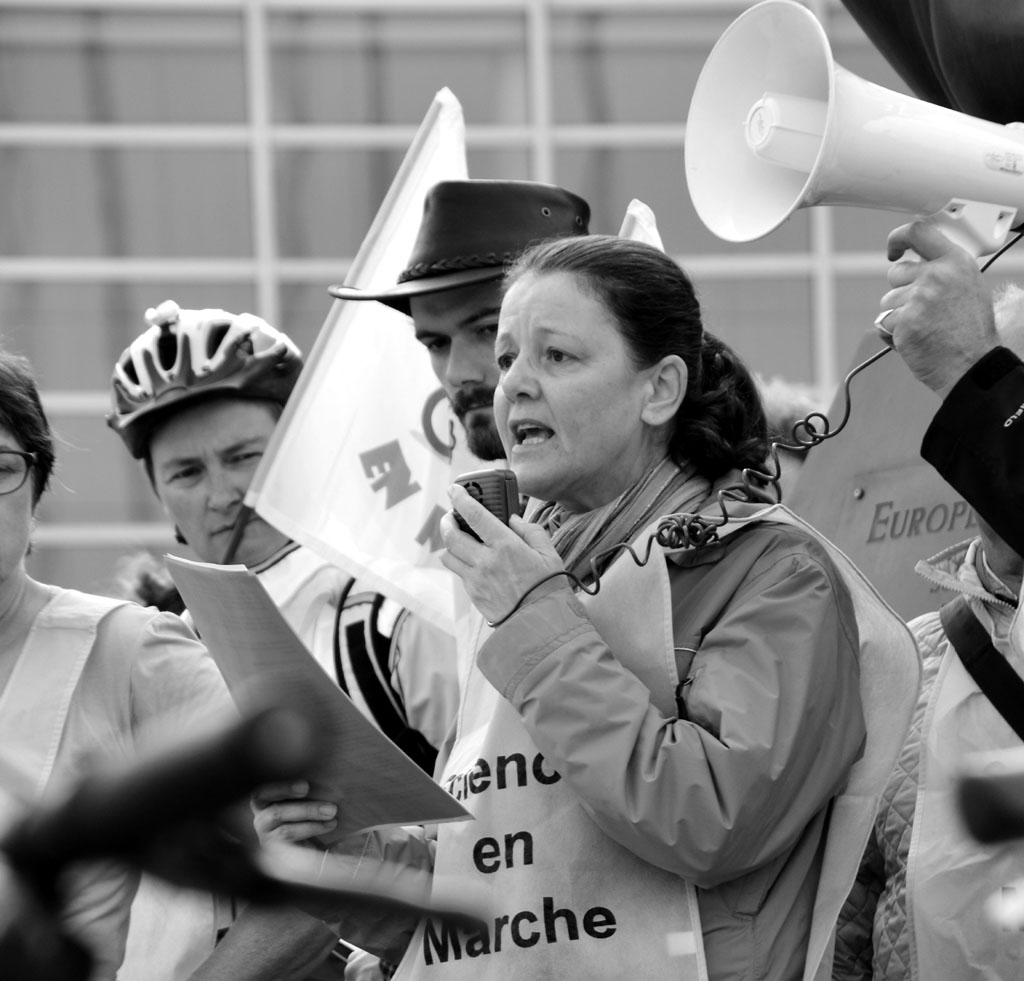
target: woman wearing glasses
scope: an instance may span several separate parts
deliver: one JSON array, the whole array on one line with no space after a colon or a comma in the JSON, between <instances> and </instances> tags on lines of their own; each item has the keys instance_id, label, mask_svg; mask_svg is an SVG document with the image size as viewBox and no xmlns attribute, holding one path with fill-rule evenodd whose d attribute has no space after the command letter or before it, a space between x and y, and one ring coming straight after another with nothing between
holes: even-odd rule
<instances>
[{"instance_id":1,"label":"woman wearing glasses","mask_svg":"<svg viewBox=\"0 0 1024 981\"><path fill-rule=\"evenodd\" d=\"M53 438L27 361L0 350L0 831L27 806L72 784L98 763L129 757L160 731L184 731L211 722L230 710L230 698L218 670L202 646L178 617L127 602L47 585L28 576L25 563L38 504L47 487L54 464ZM65 893L64 928L89 949L93 959L92 981L112 980L123 957L129 907L137 885L137 873L103 863L76 869Z\"/></svg>"}]
</instances>

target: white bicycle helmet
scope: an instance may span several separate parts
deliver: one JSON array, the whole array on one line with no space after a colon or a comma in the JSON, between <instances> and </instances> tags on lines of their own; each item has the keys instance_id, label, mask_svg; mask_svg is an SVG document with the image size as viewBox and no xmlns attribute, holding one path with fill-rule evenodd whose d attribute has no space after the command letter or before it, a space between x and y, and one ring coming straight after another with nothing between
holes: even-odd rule
<instances>
[{"instance_id":1,"label":"white bicycle helmet","mask_svg":"<svg viewBox=\"0 0 1024 981\"><path fill-rule=\"evenodd\" d=\"M112 408L106 423L121 436L134 458L146 457L151 431L168 411L194 401L221 394L271 400L283 405L293 389L302 366L301 352L288 337L255 315L244 313L237 315L219 309L185 310L169 299L145 314L150 327L130 344L116 361L112 381Z\"/></svg>"}]
</instances>

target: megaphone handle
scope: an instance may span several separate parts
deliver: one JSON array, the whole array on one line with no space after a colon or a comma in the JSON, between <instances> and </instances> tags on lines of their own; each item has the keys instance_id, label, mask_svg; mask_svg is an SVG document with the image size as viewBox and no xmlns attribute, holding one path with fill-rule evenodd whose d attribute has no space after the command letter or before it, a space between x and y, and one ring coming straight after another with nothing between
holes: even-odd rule
<instances>
[{"instance_id":1,"label":"megaphone handle","mask_svg":"<svg viewBox=\"0 0 1024 981\"><path fill-rule=\"evenodd\" d=\"M926 223L932 224L955 244L977 258L997 251L1005 242L1012 228L1016 215L1016 208L1002 205L963 199L953 199L941 210L923 219Z\"/></svg>"}]
</instances>

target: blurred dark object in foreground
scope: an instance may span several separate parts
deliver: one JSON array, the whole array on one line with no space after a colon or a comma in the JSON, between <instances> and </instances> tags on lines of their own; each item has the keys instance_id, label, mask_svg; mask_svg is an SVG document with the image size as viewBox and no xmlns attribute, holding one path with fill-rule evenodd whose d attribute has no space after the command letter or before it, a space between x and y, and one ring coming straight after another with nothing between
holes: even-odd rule
<instances>
[{"instance_id":1,"label":"blurred dark object in foreground","mask_svg":"<svg viewBox=\"0 0 1024 981\"><path fill-rule=\"evenodd\" d=\"M252 713L226 730L116 772L99 772L80 783L65 799L31 810L0 839L0 978L37 981L87 981L92 957L59 928L62 876L69 864L112 857L185 887L229 895L253 903L296 906L310 912L352 910L365 919L385 921L399 915L416 919L425 913L468 929L476 929L487 912L486 897L467 885L453 901L433 898L432 877L427 870L381 861L376 863L363 853L363 835L353 835L353 855L287 844L261 847L252 830L247 808L241 822L236 804L247 800L262 784L303 778L324 751L315 724L295 709L271 708Z\"/></svg>"},{"instance_id":2,"label":"blurred dark object in foreground","mask_svg":"<svg viewBox=\"0 0 1024 981\"><path fill-rule=\"evenodd\" d=\"M296 778L313 762L318 748L308 723L291 710L272 708L257 712L213 736L184 745L124 770L98 773L80 783L62 800L37 807L14 824L0 841L0 976L38 981L81 981L89 976L91 955L59 929L62 873L73 862L102 858L123 860L185 886L238 895L246 899L271 902L289 899L289 888L263 872L255 860L253 849L224 816L227 807L245 799L262 783Z\"/></svg>"},{"instance_id":3,"label":"blurred dark object in foreground","mask_svg":"<svg viewBox=\"0 0 1024 981\"><path fill-rule=\"evenodd\" d=\"M971 760L961 776L958 786L959 803L967 828L978 841L988 844L1024 837L1024 748L1017 750L978 755Z\"/></svg>"}]
</instances>

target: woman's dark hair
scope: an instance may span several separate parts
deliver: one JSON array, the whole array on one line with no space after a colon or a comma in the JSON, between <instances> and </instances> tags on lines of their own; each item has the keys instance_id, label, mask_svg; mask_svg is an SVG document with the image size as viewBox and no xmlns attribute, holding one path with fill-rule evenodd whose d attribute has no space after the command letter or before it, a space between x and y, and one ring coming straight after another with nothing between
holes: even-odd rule
<instances>
[{"instance_id":1,"label":"woman's dark hair","mask_svg":"<svg viewBox=\"0 0 1024 981\"><path fill-rule=\"evenodd\" d=\"M30 362L25 358L0 350L0 424L15 438L25 451L36 454L32 469L33 505L37 504L48 485L53 470L55 458L52 433L40 399Z\"/></svg>"},{"instance_id":2,"label":"woman's dark hair","mask_svg":"<svg viewBox=\"0 0 1024 981\"><path fill-rule=\"evenodd\" d=\"M688 371L688 391L678 411L669 444L669 453L676 462L690 461L704 477L714 481L734 468L763 468L768 451L767 426L762 402L754 377L729 346L703 329L699 303L688 275L660 249L636 241L611 236L593 235L547 241L527 251L510 268L503 283L506 291L525 275L565 272L575 275L583 287L606 307L615 320L638 368L649 367L672 353L683 359Z\"/></svg>"}]
</instances>

